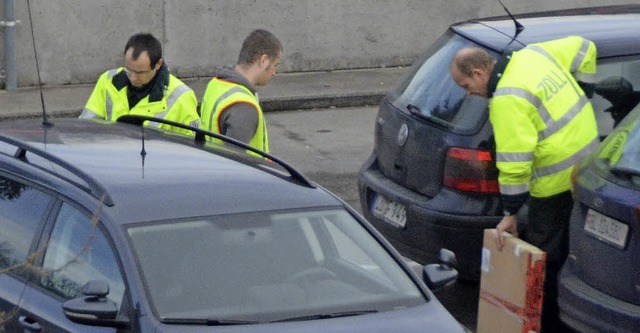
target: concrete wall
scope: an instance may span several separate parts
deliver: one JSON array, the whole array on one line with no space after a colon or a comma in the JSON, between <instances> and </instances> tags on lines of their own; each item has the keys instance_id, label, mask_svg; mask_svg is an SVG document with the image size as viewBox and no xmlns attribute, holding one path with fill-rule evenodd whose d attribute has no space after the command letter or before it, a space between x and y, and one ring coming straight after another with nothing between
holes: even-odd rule
<instances>
[{"instance_id":1,"label":"concrete wall","mask_svg":"<svg viewBox=\"0 0 640 333\"><path fill-rule=\"evenodd\" d=\"M314 71L408 65L452 23L477 17L503 15L504 11L497 0L274 0L29 0L42 81L48 85L93 83L104 70L122 65L124 44L131 34L142 31L151 32L163 42L164 57L172 72L180 77L200 77L210 75L213 66L235 63L242 40L254 28L266 28L278 36L284 44L284 52L280 72ZM15 0L18 24L16 45L18 87L37 85L37 75L26 0ZM534 11L629 3L621 0L541 0L531 1L502 0L513 14ZM1 37L0 52L0 89L5 85L4 71L5 67L4 37ZM0 8L0 13L4 19L4 9Z\"/></svg>"}]
</instances>

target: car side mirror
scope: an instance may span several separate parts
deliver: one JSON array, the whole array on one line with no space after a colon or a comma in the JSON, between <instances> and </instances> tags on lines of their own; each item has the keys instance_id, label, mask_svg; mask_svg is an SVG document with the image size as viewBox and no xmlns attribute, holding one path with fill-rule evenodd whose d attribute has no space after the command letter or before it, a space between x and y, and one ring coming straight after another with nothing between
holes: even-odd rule
<instances>
[{"instance_id":1,"label":"car side mirror","mask_svg":"<svg viewBox=\"0 0 640 333\"><path fill-rule=\"evenodd\" d=\"M107 298L109 291L109 284L105 281L97 280L87 281L83 289L84 296L67 301L62 306L65 314L67 318L74 322L82 324L96 326L119 327L126 327L130 324L128 318L118 317L118 309L115 303Z\"/></svg>"},{"instance_id":2,"label":"car side mirror","mask_svg":"<svg viewBox=\"0 0 640 333\"><path fill-rule=\"evenodd\" d=\"M458 274L457 270L454 268L458 265L455 255L452 251L445 249L441 249L439 257L441 263L435 264L430 264L425 266L423 272L423 278L425 282L431 290L438 290L457 280Z\"/></svg>"}]
</instances>

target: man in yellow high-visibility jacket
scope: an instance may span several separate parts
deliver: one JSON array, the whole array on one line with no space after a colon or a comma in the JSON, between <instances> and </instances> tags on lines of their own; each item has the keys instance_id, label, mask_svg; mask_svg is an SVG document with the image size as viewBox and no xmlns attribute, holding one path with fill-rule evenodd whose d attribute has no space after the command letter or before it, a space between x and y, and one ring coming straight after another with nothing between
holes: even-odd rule
<instances>
[{"instance_id":1,"label":"man in yellow high-visibility jacket","mask_svg":"<svg viewBox=\"0 0 640 333\"><path fill-rule=\"evenodd\" d=\"M499 249L504 245L503 231L517 235L516 212L529 200L528 224L525 240L547 252L547 263L542 320L542 333L568 330L559 320L557 306L557 275L568 254L568 228L573 201L571 193L571 174L574 164L594 150L599 143L598 130L592 105L581 85L587 87L593 80L596 69L596 48L593 42L577 36L569 37L531 45L497 60L481 48L466 48L458 51L454 57L450 69L453 80L469 94L476 94L490 98L489 115L494 131L496 146L496 157L504 217L497 226Z\"/></svg>"},{"instance_id":2,"label":"man in yellow high-visibility jacket","mask_svg":"<svg viewBox=\"0 0 640 333\"><path fill-rule=\"evenodd\" d=\"M269 153L269 145L266 124L256 91L256 87L266 85L276 73L283 49L281 42L271 33L262 29L258 29L251 32L245 39L241 48L237 64L232 67L225 67L217 68L204 93L200 108L201 112L201 128L233 138L265 152Z\"/></svg>"},{"instance_id":3,"label":"man in yellow high-visibility jacket","mask_svg":"<svg viewBox=\"0 0 640 333\"><path fill-rule=\"evenodd\" d=\"M176 77L169 73L168 69L162 58L162 51L160 42L153 36L147 33L142 33L131 36L124 49L125 61L124 67L109 70L101 75L80 117L86 119L102 119L113 121L124 115L141 115L164 119L197 127L199 126L199 117L197 111L197 99L193 90ZM153 122L146 122L148 126L158 127L189 135L194 135L192 131Z\"/></svg>"}]
</instances>

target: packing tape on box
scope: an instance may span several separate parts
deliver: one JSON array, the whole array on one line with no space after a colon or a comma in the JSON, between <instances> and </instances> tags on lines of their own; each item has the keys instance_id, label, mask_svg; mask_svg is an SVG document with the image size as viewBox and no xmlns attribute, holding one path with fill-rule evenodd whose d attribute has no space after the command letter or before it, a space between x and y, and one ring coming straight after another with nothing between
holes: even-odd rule
<instances>
[{"instance_id":1,"label":"packing tape on box","mask_svg":"<svg viewBox=\"0 0 640 333\"><path fill-rule=\"evenodd\" d=\"M487 248L483 247L482 249L481 268L482 271L488 272L490 271L491 251Z\"/></svg>"},{"instance_id":2,"label":"packing tape on box","mask_svg":"<svg viewBox=\"0 0 640 333\"><path fill-rule=\"evenodd\" d=\"M487 248L483 247L482 249L481 266L481 270L486 272L490 272L491 256L491 251ZM514 256L519 257L522 249L520 245L519 244L514 247Z\"/></svg>"},{"instance_id":3,"label":"packing tape on box","mask_svg":"<svg viewBox=\"0 0 640 333\"><path fill-rule=\"evenodd\" d=\"M518 316L523 322L522 333L535 333L540 331L540 311L542 307L543 297L543 293L544 273L546 265L546 254L544 254L540 260L534 263L529 254L529 261L528 270L526 274L526 294L524 302L524 307L519 306L501 298L483 289L480 290L480 299L498 308ZM491 255L489 249L483 248L482 265L482 270L490 271L490 259ZM521 255L519 249L517 255Z\"/></svg>"}]
</instances>

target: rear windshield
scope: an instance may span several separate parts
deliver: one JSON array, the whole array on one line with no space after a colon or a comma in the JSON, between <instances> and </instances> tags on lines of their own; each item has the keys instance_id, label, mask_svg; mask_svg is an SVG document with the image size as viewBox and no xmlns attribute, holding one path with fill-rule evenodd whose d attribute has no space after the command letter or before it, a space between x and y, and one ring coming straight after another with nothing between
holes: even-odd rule
<instances>
[{"instance_id":1,"label":"rear windshield","mask_svg":"<svg viewBox=\"0 0 640 333\"><path fill-rule=\"evenodd\" d=\"M451 131L463 134L474 134L488 118L488 99L477 96L466 96L464 90L457 85L450 74L450 62L457 51L465 47L483 47L448 30L433 44L423 57L415 62L408 75L404 77L390 94L391 103L399 110L410 113L419 118L448 127ZM638 104L640 99L640 56L610 56L605 59L598 59L595 90L590 100L594 108L600 136L603 140L632 108ZM485 48L495 58L500 57L496 52ZM606 47L606 43L597 47Z\"/></svg>"},{"instance_id":2,"label":"rear windshield","mask_svg":"<svg viewBox=\"0 0 640 333\"><path fill-rule=\"evenodd\" d=\"M395 90L391 92L392 103L396 108L410 112L418 117L437 122L460 131L470 131L482 124L487 115L487 99L476 96L466 96L464 91L455 83L450 74L449 65L455 53L462 48L471 46L482 47L449 31L442 36L432 45L423 58L416 61L408 75L404 77ZM498 54L490 50L486 50L497 58Z\"/></svg>"}]
</instances>

